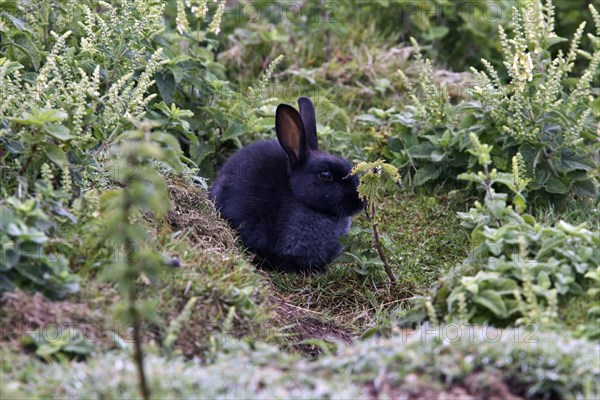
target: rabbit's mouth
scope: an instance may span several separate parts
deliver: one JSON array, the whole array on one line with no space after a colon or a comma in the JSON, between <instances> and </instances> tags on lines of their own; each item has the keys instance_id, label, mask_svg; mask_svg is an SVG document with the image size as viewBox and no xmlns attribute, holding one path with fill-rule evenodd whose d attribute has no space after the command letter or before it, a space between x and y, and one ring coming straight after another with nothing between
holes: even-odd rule
<instances>
[{"instance_id":1,"label":"rabbit's mouth","mask_svg":"<svg viewBox=\"0 0 600 400\"><path fill-rule=\"evenodd\" d=\"M342 209L340 211L339 216L344 217L351 216L361 211L365 208L365 201L357 195L348 196L343 203Z\"/></svg>"},{"instance_id":2,"label":"rabbit's mouth","mask_svg":"<svg viewBox=\"0 0 600 400\"><path fill-rule=\"evenodd\" d=\"M360 209L356 212L359 212L365 209L366 205L366 200L362 198L359 199L360 203Z\"/></svg>"}]
</instances>

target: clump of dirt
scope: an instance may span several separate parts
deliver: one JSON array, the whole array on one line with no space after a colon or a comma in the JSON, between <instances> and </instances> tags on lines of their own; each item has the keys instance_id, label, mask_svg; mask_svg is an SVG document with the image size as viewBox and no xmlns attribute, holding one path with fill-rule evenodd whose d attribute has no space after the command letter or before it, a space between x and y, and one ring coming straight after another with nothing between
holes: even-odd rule
<instances>
[{"instance_id":1,"label":"clump of dirt","mask_svg":"<svg viewBox=\"0 0 600 400\"><path fill-rule=\"evenodd\" d=\"M0 320L1 329L0 338L0 343L4 345L17 345L22 336L39 329L43 331L50 328L59 330L70 329L77 329L82 333L84 338L105 343L110 343L105 333L105 321L99 311L93 310L86 304L67 301L51 301L39 293L29 294L23 291L19 291L5 292L0 299L0 307L3 311Z\"/></svg>"},{"instance_id":2,"label":"clump of dirt","mask_svg":"<svg viewBox=\"0 0 600 400\"><path fill-rule=\"evenodd\" d=\"M225 221L217 218L212 202L209 200L206 192L186 182L181 177L168 177L168 189L172 207L167 216L167 220L172 230L185 232L188 241L201 250L222 254L226 253L237 252L236 239L234 234Z\"/></svg>"},{"instance_id":3,"label":"clump of dirt","mask_svg":"<svg viewBox=\"0 0 600 400\"><path fill-rule=\"evenodd\" d=\"M521 391L518 385L510 385L493 375L487 374L480 372L476 372L466 377L463 381L463 386L471 393L475 395L479 398L483 398L491 400L520 400L524 398L514 394L515 392L519 393Z\"/></svg>"}]
</instances>

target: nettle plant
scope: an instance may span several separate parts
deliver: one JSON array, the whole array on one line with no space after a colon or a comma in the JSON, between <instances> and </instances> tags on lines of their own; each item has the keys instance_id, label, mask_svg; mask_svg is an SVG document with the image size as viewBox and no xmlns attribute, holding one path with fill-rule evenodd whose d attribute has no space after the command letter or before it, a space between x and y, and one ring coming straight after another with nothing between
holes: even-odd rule
<instances>
[{"instance_id":1,"label":"nettle plant","mask_svg":"<svg viewBox=\"0 0 600 400\"><path fill-rule=\"evenodd\" d=\"M67 265L83 263L97 256L82 257L77 248L81 240L90 240L83 226L90 227L97 218L98 195L94 188L106 189L110 184L108 173L103 170L110 142L123 131L133 126L133 121L145 116L147 107L156 95L149 93L155 72L166 62L161 50L154 50L151 40L162 28L163 3L141 1L110 1L87 0L76 4L67 1L7 2L0 4L0 155L2 181L0 206L8 217L0 229L3 263L0 274L3 290L15 286L31 290L43 290L48 296L59 297L76 289Z\"/></svg>"},{"instance_id":2,"label":"nettle plant","mask_svg":"<svg viewBox=\"0 0 600 400\"><path fill-rule=\"evenodd\" d=\"M7 290L13 290L17 287L25 290L38 291L51 298L62 298L71 293L76 292L79 288L79 278L69 272L67 258L55 249L64 241L57 234L57 224L41 207L41 201L34 199L22 201L15 197L10 197L0 201L0 292Z\"/></svg>"},{"instance_id":3,"label":"nettle plant","mask_svg":"<svg viewBox=\"0 0 600 400\"><path fill-rule=\"evenodd\" d=\"M265 114L274 114L274 107L265 111L265 107L259 107L259 102L264 102L263 93L281 59L280 57L273 60L256 86L240 93L227 79L224 65L215 59L220 45L218 40L226 1L190 0L177 0L172 10L167 8L168 29L156 39L169 60L155 76L158 92L164 103L155 106L148 117L161 123L169 121L164 127L179 139L185 152L198 167L198 173L205 178L212 178L217 165L223 162L232 151L261 134L270 131L273 125L272 120L261 118ZM175 115L174 109L190 110L183 123L172 123L177 119L181 120L182 114Z\"/></svg>"},{"instance_id":4,"label":"nettle plant","mask_svg":"<svg viewBox=\"0 0 600 400\"><path fill-rule=\"evenodd\" d=\"M482 60L486 71L472 70L481 85L473 89L474 102L469 103L469 116L466 120L470 127L470 131L476 133L483 142L496 145L492 154L493 162L503 170L510 164L510 160L517 152L521 154L530 174L529 191L562 195L569 193L594 197L597 193L598 180L591 175L591 171L598 168L600 146L597 139L600 120L600 104L597 99L598 88L593 86L598 74L600 63L600 16L593 6L589 6L595 25L595 34L587 34L593 49L592 53L579 49L586 23L582 23L576 31L566 55L560 50L554 58L549 50L553 45L567 40L554 34L554 8L549 0L544 7L540 3L533 14L513 7L513 37L509 38L500 25L499 30L505 65L510 81L508 85L502 84L496 71L487 60ZM578 57L590 62L579 78L571 74Z\"/></svg>"},{"instance_id":5,"label":"nettle plant","mask_svg":"<svg viewBox=\"0 0 600 400\"><path fill-rule=\"evenodd\" d=\"M558 301L580 294L584 285L600 264L600 233L588 230L584 224L574 226L564 221L552 226L546 226L536 221L533 216L523 213L526 207L523 193L531 182L526 176L525 166L519 153L512 160L512 173L503 173L489 167L492 161L492 147L480 143L475 134L471 134L472 146L470 150L484 171L462 174L458 178L474 182L485 192L484 203L476 202L469 212L459 214L463 226L471 229L472 249L468 258L443 278L430 303L427 299L420 299L428 309L431 316L442 315L448 321L455 321L501 325L534 323L544 325L553 324L558 314ZM512 204L508 204L510 195L494 191L498 184L505 186L512 194Z\"/></svg>"},{"instance_id":6,"label":"nettle plant","mask_svg":"<svg viewBox=\"0 0 600 400\"><path fill-rule=\"evenodd\" d=\"M460 129L459 108L452 106L447 88L434 82L432 66L430 60L422 57L420 47L414 38L411 38L416 69L415 84L400 70L398 71L407 93L408 104L400 110L393 108L382 110L373 108L367 113L358 117L361 122L378 127L378 131L374 132L374 143L382 141L377 132L382 133L385 146L372 145L365 150L371 153L375 152L389 159L401 171L405 171L406 179L411 186L419 186L439 178L455 177L459 173L465 170L469 160L469 155L461 151L468 143L466 132Z\"/></svg>"},{"instance_id":7,"label":"nettle plant","mask_svg":"<svg viewBox=\"0 0 600 400\"><path fill-rule=\"evenodd\" d=\"M38 35L45 36L47 31L34 28L45 22L40 20L30 21L32 29L16 16L5 12L2 17L11 22L13 27L3 23L1 49L6 57L0 57L0 95L3 100L0 110L1 131L0 142L7 151L1 155L5 166L5 176L37 178L42 164L49 161L62 169L65 165L80 169L97 165L96 159L106 154L98 144L112 139L119 130L131 125L130 120L140 118L154 96L147 93L153 83L152 76L164 62L160 49L154 52L148 45L148 39L160 30L163 6L140 1L108 3L101 1L87 1L61 17L61 21L70 16L70 23L55 24L57 28L72 28L59 34L51 30L47 33L52 40L39 40L52 42L51 49L42 62L43 50L32 45ZM18 3L20 12L27 12L27 4ZM48 7L48 13L55 13L50 4L43 3L40 7ZM3 182L8 187L14 186L16 181ZM44 19L44 12L35 14ZM75 180L75 186L79 186L81 181Z\"/></svg>"},{"instance_id":8,"label":"nettle plant","mask_svg":"<svg viewBox=\"0 0 600 400\"><path fill-rule=\"evenodd\" d=\"M531 180L526 191L531 193L530 200L538 199L555 200L566 194L597 196L598 180L594 174L600 167L600 145L597 139L600 125L600 103L597 94L600 89L596 86L600 61L600 17L593 5L589 8L595 24L595 33L587 35L592 52L584 51L580 47L585 27L583 22L572 39L568 53L558 52L554 57L550 50L555 45L567 40L554 34L554 9L550 1L544 6L537 3L525 10L513 8L512 38L500 26L499 30L508 82L503 82L497 70L487 60L482 60L486 71L473 70L475 87L467 92L472 100L453 105L449 92L451 87L435 83L430 61L421 57L419 45L412 39L418 81L414 84L400 70L408 95L408 104L401 111L371 109L370 113L359 118L362 122L384 128L388 132L385 155L392 156L392 163L407 174L409 182L416 186L430 182L456 178L462 172L475 170L477 163L476 158L466 152L470 145L469 133L475 133L482 143L493 146L491 157L497 168L503 171L510 170L512 157L520 152ZM580 76L573 75L574 63L587 61L588 65Z\"/></svg>"},{"instance_id":9,"label":"nettle plant","mask_svg":"<svg viewBox=\"0 0 600 400\"><path fill-rule=\"evenodd\" d=\"M398 283L388 259L389 249L386 248L387 241L382 236L379 229L381 218L377 211L380 206L382 196L385 189L388 184L392 183L400 187L402 186L402 181L397 169L392 165L380 160L371 163L361 162L354 166L351 172L351 176L356 174L360 176L360 182L357 189L360 197L366 202L366 214L371 224L372 232L372 246L377 252L378 256L391 283L396 284Z\"/></svg>"}]
</instances>

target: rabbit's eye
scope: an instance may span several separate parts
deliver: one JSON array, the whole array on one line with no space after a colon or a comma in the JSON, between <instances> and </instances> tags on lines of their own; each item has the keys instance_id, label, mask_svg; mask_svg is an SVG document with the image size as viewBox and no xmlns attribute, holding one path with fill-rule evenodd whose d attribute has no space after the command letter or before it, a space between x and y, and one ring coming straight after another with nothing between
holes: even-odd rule
<instances>
[{"instance_id":1,"label":"rabbit's eye","mask_svg":"<svg viewBox=\"0 0 600 400\"><path fill-rule=\"evenodd\" d=\"M328 181L332 181L333 180L333 176L331 172L328 170L324 170L326 171L320 171L318 175L320 180Z\"/></svg>"}]
</instances>

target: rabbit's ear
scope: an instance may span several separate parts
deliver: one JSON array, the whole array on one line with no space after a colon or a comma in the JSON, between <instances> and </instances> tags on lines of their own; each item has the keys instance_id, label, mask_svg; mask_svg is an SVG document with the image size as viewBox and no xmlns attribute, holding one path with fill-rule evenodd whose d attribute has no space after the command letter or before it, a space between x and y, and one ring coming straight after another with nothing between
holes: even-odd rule
<instances>
[{"instance_id":1,"label":"rabbit's ear","mask_svg":"<svg viewBox=\"0 0 600 400\"><path fill-rule=\"evenodd\" d=\"M296 165L304 162L307 157L307 153L305 132L302 120L300 114L291 106L285 104L281 104L277 107L276 114L276 131L279 142L287 154L292 165Z\"/></svg>"},{"instance_id":2,"label":"rabbit's ear","mask_svg":"<svg viewBox=\"0 0 600 400\"><path fill-rule=\"evenodd\" d=\"M314 106L310 98L302 96L298 99L299 109L300 115L304 125L306 136L307 145L310 150L318 150L318 145L317 132L315 110Z\"/></svg>"}]
</instances>

